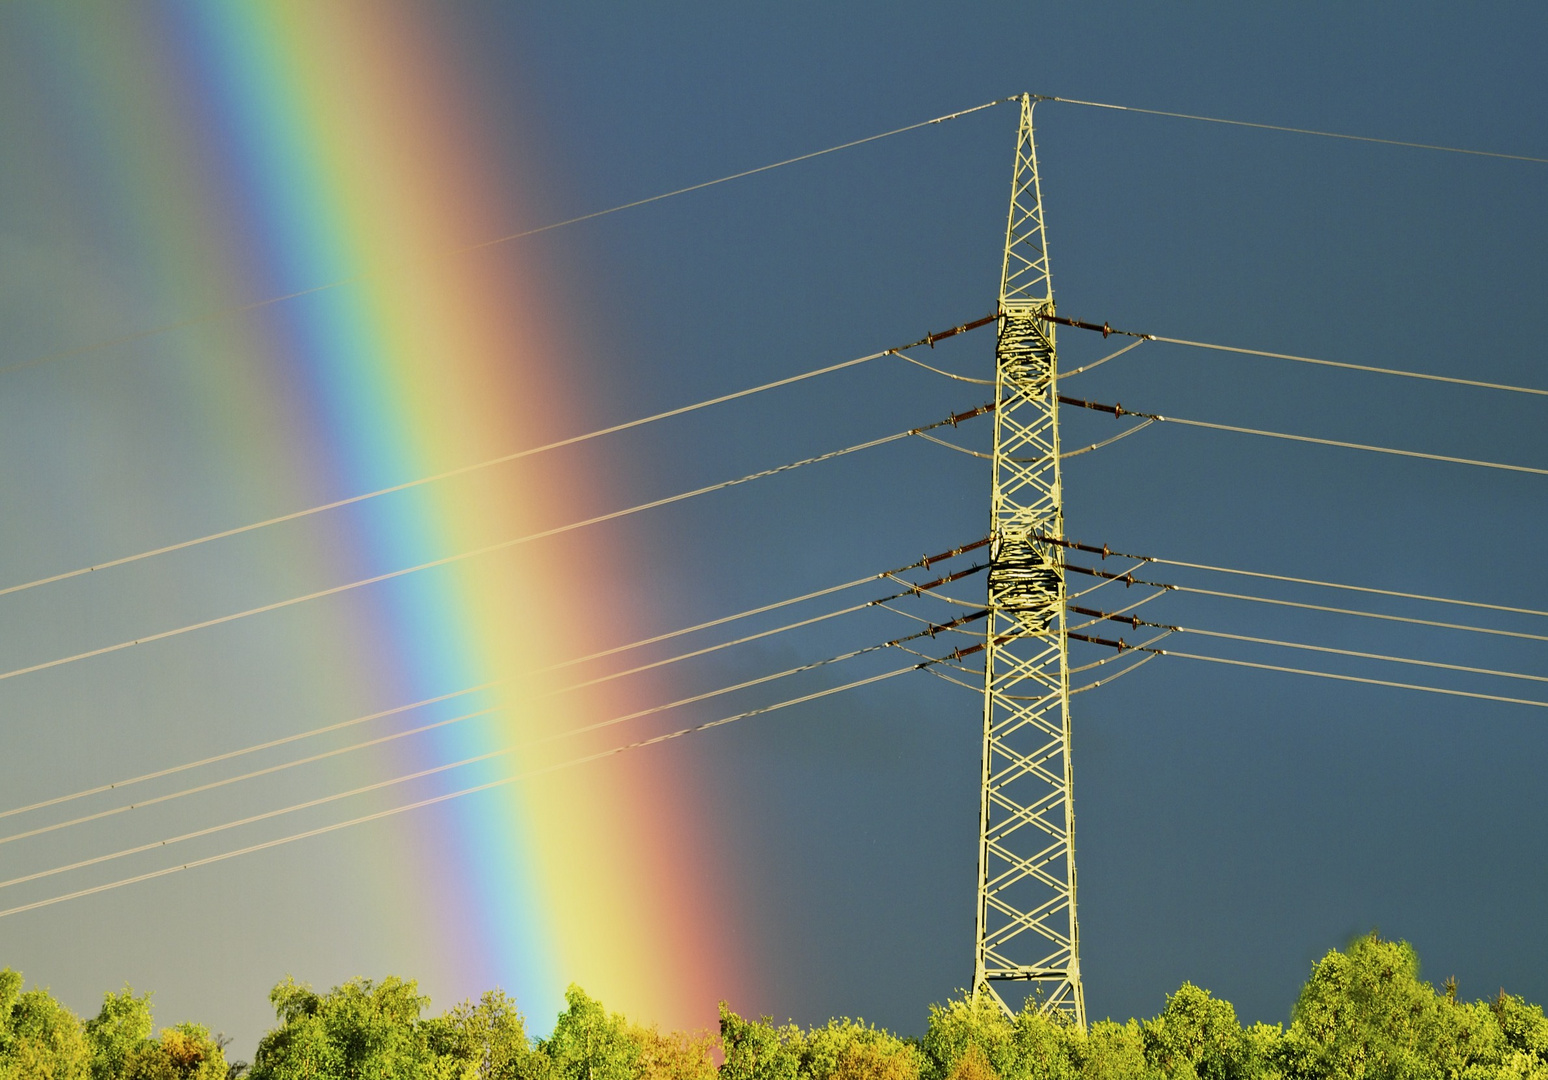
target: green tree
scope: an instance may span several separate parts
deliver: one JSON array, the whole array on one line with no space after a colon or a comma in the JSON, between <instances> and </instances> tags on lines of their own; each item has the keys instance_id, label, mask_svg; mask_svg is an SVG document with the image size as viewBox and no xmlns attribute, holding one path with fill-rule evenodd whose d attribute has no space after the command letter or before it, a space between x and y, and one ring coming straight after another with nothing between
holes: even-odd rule
<instances>
[{"instance_id":1,"label":"green tree","mask_svg":"<svg viewBox=\"0 0 1548 1080\"><path fill-rule=\"evenodd\" d=\"M1168 996L1165 1007L1158 1017L1141 1025L1146 1061L1165 1077L1183 1080L1243 1080L1258 1073L1250 1046L1230 1004L1189 983L1185 983L1176 993Z\"/></svg>"},{"instance_id":2,"label":"green tree","mask_svg":"<svg viewBox=\"0 0 1548 1080\"><path fill-rule=\"evenodd\" d=\"M444 1016L422 1022L430 1050L436 1059L441 1074L459 1080L524 1080L543 1076L543 1062L532 1046L526 1032L525 1021L512 999L500 989L484 993L477 1003L465 1000Z\"/></svg>"},{"instance_id":3,"label":"green tree","mask_svg":"<svg viewBox=\"0 0 1548 1080\"><path fill-rule=\"evenodd\" d=\"M418 1020L429 999L418 994L417 983L389 976L378 983L359 977L322 995L288 977L274 988L269 997L282 1026L266 1034L259 1044L249 1076L255 1080L415 1080L443 1074L429 1045L429 1033Z\"/></svg>"},{"instance_id":4,"label":"green tree","mask_svg":"<svg viewBox=\"0 0 1548 1080\"><path fill-rule=\"evenodd\" d=\"M823 1027L807 1032L800 1047L800 1073L811 1080L919 1080L922 1061L920 1052L884 1030L850 1019L834 1019Z\"/></svg>"},{"instance_id":5,"label":"green tree","mask_svg":"<svg viewBox=\"0 0 1548 1080\"><path fill-rule=\"evenodd\" d=\"M131 1060L150 1038L154 1026L149 992L137 997L127 984L119 993L108 992L97 1016L85 1024L85 1032L91 1051L91 1080L122 1080Z\"/></svg>"},{"instance_id":6,"label":"green tree","mask_svg":"<svg viewBox=\"0 0 1548 1080\"><path fill-rule=\"evenodd\" d=\"M635 1076L640 1080L717 1080L717 1071L713 1059L714 1035L708 1032L693 1034L681 1032L662 1033L654 1028L635 1027L631 1034L640 1047L640 1054L635 1064Z\"/></svg>"},{"instance_id":7,"label":"green tree","mask_svg":"<svg viewBox=\"0 0 1548 1080\"><path fill-rule=\"evenodd\" d=\"M1006 1080L1019 1076L1014 1026L996 1002L985 995L980 997L966 996L961 999L931 1006L926 1034L921 1041L925 1080L963 1080L980 1076L987 1070L990 1075Z\"/></svg>"},{"instance_id":8,"label":"green tree","mask_svg":"<svg viewBox=\"0 0 1548 1080\"><path fill-rule=\"evenodd\" d=\"M1120 1024L1107 1019L1090 1024L1086 1037L1076 1042L1072 1059L1078 1076L1083 1080L1135 1080L1148 1075L1142 1031L1139 1022L1133 1020Z\"/></svg>"},{"instance_id":9,"label":"green tree","mask_svg":"<svg viewBox=\"0 0 1548 1080\"><path fill-rule=\"evenodd\" d=\"M1548 1021L1541 1006L1528 1003L1520 997L1506 994L1501 990L1490 1006L1502 1033L1507 1048L1501 1076L1524 1080L1548 1080Z\"/></svg>"},{"instance_id":10,"label":"green tree","mask_svg":"<svg viewBox=\"0 0 1548 1080\"><path fill-rule=\"evenodd\" d=\"M1040 1012L1037 999L1029 999L1014 1017L1008 1017L995 999L983 994L931 1007L928 1029L920 1044L926 1080L976 1080L983 1077L1004 1080L1069 1080L1084 1075L1081 1071L1091 1056L1084 1034L1060 1016ZM1098 1076L1111 1058L1105 1041L1097 1047L1100 1056L1090 1061Z\"/></svg>"},{"instance_id":11,"label":"green tree","mask_svg":"<svg viewBox=\"0 0 1548 1080\"><path fill-rule=\"evenodd\" d=\"M800 1073L804 1035L794 1024L775 1026L770 1017L754 1020L743 1019L723 1002L719 1005L720 1033L724 1054L724 1061L719 1071L721 1080L796 1080Z\"/></svg>"},{"instance_id":12,"label":"green tree","mask_svg":"<svg viewBox=\"0 0 1548 1080\"><path fill-rule=\"evenodd\" d=\"M152 1037L154 1026L150 992L138 996L126 985L121 992L106 994L99 1014L85 1024L85 1037L90 1053L90 1073L92 1080L226 1080L229 1070L222 1048L203 1025L186 1023L163 1029L158 1037Z\"/></svg>"},{"instance_id":13,"label":"green tree","mask_svg":"<svg viewBox=\"0 0 1548 1080\"><path fill-rule=\"evenodd\" d=\"M622 1016L610 1013L597 1001L589 997L579 987L572 985L566 991L567 1010L560 1015L550 1038L541 1042L538 1047L547 1060L555 1080L633 1080L634 1068L641 1053L640 1043L633 1037L630 1025Z\"/></svg>"},{"instance_id":14,"label":"green tree","mask_svg":"<svg viewBox=\"0 0 1548 1080\"><path fill-rule=\"evenodd\" d=\"M1417 955L1407 943L1383 941L1373 934L1356 940L1344 953L1333 951L1319 961L1302 991L1277 1056L1285 1074L1295 1080L1334 1078L1358 1080L1476 1080L1497 1075L1506 1058L1506 1038L1495 1015L1485 1003L1466 1004L1436 993L1430 984L1420 981Z\"/></svg>"},{"instance_id":15,"label":"green tree","mask_svg":"<svg viewBox=\"0 0 1548 1080\"><path fill-rule=\"evenodd\" d=\"M23 979L19 972L0 968L0 1080L85 1080L90 1071L90 1051L79 1019L44 990L22 991Z\"/></svg>"},{"instance_id":16,"label":"green tree","mask_svg":"<svg viewBox=\"0 0 1548 1080\"><path fill-rule=\"evenodd\" d=\"M144 1041L128 1055L122 1075L125 1080L226 1080L228 1069L223 1050L203 1025L184 1023L162 1030L158 1038Z\"/></svg>"}]
</instances>

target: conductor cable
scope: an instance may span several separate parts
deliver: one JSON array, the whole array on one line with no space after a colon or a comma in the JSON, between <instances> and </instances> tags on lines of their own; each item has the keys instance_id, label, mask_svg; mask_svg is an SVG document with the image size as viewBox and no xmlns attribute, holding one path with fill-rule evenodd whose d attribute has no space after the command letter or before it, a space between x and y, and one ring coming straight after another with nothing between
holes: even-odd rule
<instances>
[{"instance_id":1,"label":"conductor cable","mask_svg":"<svg viewBox=\"0 0 1548 1080\"><path fill-rule=\"evenodd\" d=\"M1105 544L1101 547L1061 538L1039 535L1037 540L1073 550L1100 555L1105 559L1110 556L1146 563L1172 566L1305 585L1510 613L1548 617L1548 610L1453 598L1257 571L1253 571L1146 555L1139 555L1115 551ZM1438 624L1454 628L1454 624Z\"/></svg>"},{"instance_id":2,"label":"conductor cable","mask_svg":"<svg viewBox=\"0 0 1548 1080\"><path fill-rule=\"evenodd\" d=\"M1060 403L1109 413L1117 417L1128 415L1143 417L1156 421L1205 429L1253 435L1297 442L1357 450L1432 461L1539 475L1548 475L1548 468L1544 468L1438 454L1288 433L1167 416L1122 408L1121 404L1107 405L1058 394L1057 399Z\"/></svg>"},{"instance_id":3,"label":"conductor cable","mask_svg":"<svg viewBox=\"0 0 1548 1080\"><path fill-rule=\"evenodd\" d=\"M447 565L664 506L905 439L948 425L954 426L993 411L995 406L990 403L921 427L914 428L773 468L559 526L501 541L422 563L157 633L0 673L1 681L246 618L394 579L425 570Z\"/></svg>"},{"instance_id":4,"label":"conductor cable","mask_svg":"<svg viewBox=\"0 0 1548 1080\"><path fill-rule=\"evenodd\" d=\"M37 836L268 775L442 728L452 724L509 710L510 705L498 705L347 745L308 756L172 792L0 837L0 845ZM967 617L944 626L889 606L887 602L915 594L903 592L865 602L711 646L542 692L533 700L541 700L698 657L877 606L925 623L931 628L926 633L946 632L969 633L959 628ZM798 668L768 678L779 678L808 669ZM715 694L746 688L747 684L740 684ZM685 701L659 708L670 708L689 702Z\"/></svg>"},{"instance_id":5,"label":"conductor cable","mask_svg":"<svg viewBox=\"0 0 1548 1080\"><path fill-rule=\"evenodd\" d=\"M0 811L0 818L38 810L229 760L436 704L502 685L510 680L500 679L483 683L248 746L67 794ZM927 568L987 545L990 539L986 537L932 556L927 555L911 564L714 619L542 667L526 674L540 674L617 654L772 611L853 588L922 567ZM890 600L914 594L911 590L884 598ZM934 588L936 583L924 583L920 589Z\"/></svg>"},{"instance_id":6,"label":"conductor cable","mask_svg":"<svg viewBox=\"0 0 1548 1080\"><path fill-rule=\"evenodd\" d=\"M994 315L924 337L908 345L883 350L774 381L565 438L362 493L114 559L1 588L0 597L209 543L424 486L690 413L843 370L891 355L903 356L903 350L970 331L994 321Z\"/></svg>"},{"instance_id":7,"label":"conductor cable","mask_svg":"<svg viewBox=\"0 0 1548 1080\"><path fill-rule=\"evenodd\" d=\"M638 718L843 661L910 641L948 627L944 625L748 681L663 705L560 732L521 744L517 744L299 803L132 847L0 881L0 889L49 877L296 812L526 750L563 738L598 730ZM861 686L948 660L943 656L839 687L676 732L575 760L579 763L694 732L850 688ZM985 617L987 610L954 620L952 626ZM953 650L949 657L957 660L983 646ZM0 913L2 915L24 910L25 906Z\"/></svg>"},{"instance_id":8,"label":"conductor cable","mask_svg":"<svg viewBox=\"0 0 1548 1080\"><path fill-rule=\"evenodd\" d=\"M1109 620L1139 626L1162 628L1169 631L1243 642L1418 666L1467 673L1548 683L1548 677L1505 670L1493 669L1326 646L1152 622L1132 616L1125 617L1117 613L1109 614L1094 610L1071 606L1071 610L1098 617L1092 621Z\"/></svg>"},{"instance_id":9,"label":"conductor cable","mask_svg":"<svg viewBox=\"0 0 1548 1080\"><path fill-rule=\"evenodd\" d=\"M1105 324L1099 326L1091 323L1044 314L1037 316L1043 320L1086 330L1125 334L1147 340L1206 350L1288 361L1318 366L1485 389L1548 397L1548 389L1501 383L1319 358L1156 335L1113 330ZM1092 364L1062 377L1067 377L1096 366Z\"/></svg>"}]
</instances>

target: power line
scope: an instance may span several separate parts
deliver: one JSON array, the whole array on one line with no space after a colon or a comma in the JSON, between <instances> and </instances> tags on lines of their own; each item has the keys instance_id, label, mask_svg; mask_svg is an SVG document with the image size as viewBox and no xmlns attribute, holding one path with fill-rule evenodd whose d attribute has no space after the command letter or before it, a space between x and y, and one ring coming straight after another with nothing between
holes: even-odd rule
<instances>
[{"instance_id":1,"label":"power line","mask_svg":"<svg viewBox=\"0 0 1548 1080\"><path fill-rule=\"evenodd\" d=\"M1379 595L1510 613L1548 617L1548 611L1543 610L1444 597L1341 583L1254 571L1250 571L1149 556L1146 561L1154 563L1221 573Z\"/></svg>"},{"instance_id":2,"label":"power line","mask_svg":"<svg viewBox=\"0 0 1548 1080\"><path fill-rule=\"evenodd\" d=\"M1070 609L1078 613L1095 617L1093 621L1108 620L1131 625L1135 627L1144 626L1221 639L1293 649L1468 673L1548 683L1548 677L1511 671L1463 665L1304 643L1153 622L1132 616L1125 618L1121 612L1110 613L1069 605Z\"/></svg>"},{"instance_id":3,"label":"power line","mask_svg":"<svg viewBox=\"0 0 1548 1080\"><path fill-rule=\"evenodd\" d=\"M1114 550L1105 544L1100 547L1066 539L1040 536L1038 540L1068 549L1099 555L1105 558L1111 556L1141 563L1159 564L1306 585L1511 613L1548 617L1548 610L1504 605L1314 579L1170 559L1151 555L1138 555Z\"/></svg>"},{"instance_id":4,"label":"power line","mask_svg":"<svg viewBox=\"0 0 1548 1080\"><path fill-rule=\"evenodd\" d=\"M454 257L493 247L725 183L962 117L1016 99L1007 97L967 109L746 170L529 229L450 249L440 253L439 258ZM70 350L61 351L0 367L0 374L60 360L73 358L182 329L252 312L283 302L313 295L380 276L390 271L368 271L313 286L145 329Z\"/></svg>"},{"instance_id":5,"label":"power line","mask_svg":"<svg viewBox=\"0 0 1548 1080\"><path fill-rule=\"evenodd\" d=\"M1195 348L1290 361L1314 365L1477 388L1505 391L1538 396L1548 396L1548 389L1530 387L1368 365L1201 342L1154 335L1152 340Z\"/></svg>"},{"instance_id":6,"label":"power line","mask_svg":"<svg viewBox=\"0 0 1548 1080\"><path fill-rule=\"evenodd\" d=\"M883 681L925 667L921 664L893 670L803 696L676 731L496 780L491 781L256 844L57 896L0 910L0 918L137 883L343 829L500 787L563 769L573 767L752 717Z\"/></svg>"},{"instance_id":7,"label":"power line","mask_svg":"<svg viewBox=\"0 0 1548 1080\"><path fill-rule=\"evenodd\" d=\"M1431 620L1326 605L1322 605L1208 589L1194 586L1171 586L1175 591L1336 614L1340 614L1386 621L1537 641L1548 641L1547 635Z\"/></svg>"},{"instance_id":8,"label":"power line","mask_svg":"<svg viewBox=\"0 0 1548 1080\"><path fill-rule=\"evenodd\" d=\"M1351 449L1418 459L1539 475L1548 475L1548 468L1543 468L1452 456L1288 433L1167 416L1124 408L1120 404L1111 406L1058 394L1058 401L1066 404L1109 413L1117 417L1129 415L1147 418L1156 421L1206 429L1253 435L1297 442Z\"/></svg>"},{"instance_id":9,"label":"power line","mask_svg":"<svg viewBox=\"0 0 1548 1080\"><path fill-rule=\"evenodd\" d=\"M1166 594L1165 589L1151 594L1133 603L1129 604L1110 613L1089 611L1083 608L1068 604L1066 606L1077 613L1095 616L1091 621L1067 629L1079 630L1084 629L1100 621L1112 619L1126 614Z\"/></svg>"},{"instance_id":10,"label":"power line","mask_svg":"<svg viewBox=\"0 0 1548 1080\"><path fill-rule=\"evenodd\" d=\"M417 709L502 685L509 680L494 680L256 744L79 791L0 811L0 818L47 808L75 800L217 763ZM853 588L922 567L927 568L987 545L990 539L984 538L935 555L927 555L911 564L717 618L545 666L523 674L536 675L588 662L726 624ZM926 583L920 588L933 588L932 583Z\"/></svg>"},{"instance_id":11,"label":"power line","mask_svg":"<svg viewBox=\"0 0 1548 1080\"><path fill-rule=\"evenodd\" d=\"M1116 641L1085 635L1071 635L1079 640L1127 651L1146 652L1161 656L1176 657L1240 667L1305 675L1339 681L1393 688L1406 689L1455 697L1548 708L1548 701L1518 698L1421 684L1416 684L1278 665L1136 645L1128 645L1120 639Z\"/></svg>"},{"instance_id":12,"label":"power line","mask_svg":"<svg viewBox=\"0 0 1548 1080\"><path fill-rule=\"evenodd\" d=\"M1141 431L1155 421L1148 419L1118 434L1074 451L1060 453L1061 460L1104 448Z\"/></svg>"},{"instance_id":13,"label":"power line","mask_svg":"<svg viewBox=\"0 0 1548 1080\"><path fill-rule=\"evenodd\" d=\"M1049 95L1032 94L1034 101L1044 101L1205 122L1353 141L1534 163L1548 164L1548 158L1350 134L1177 112L1066 98Z\"/></svg>"},{"instance_id":14,"label":"power line","mask_svg":"<svg viewBox=\"0 0 1548 1080\"><path fill-rule=\"evenodd\" d=\"M492 706L409 729L334 748L307 756L137 801L0 837L0 845L24 840L200 793L272 774L420 734L456 723L505 711L509 706Z\"/></svg>"},{"instance_id":15,"label":"power line","mask_svg":"<svg viewBox=\"0 0 1548 1080\"><path fill-rule=\"evenodd\" d=\"M1071 689L1070 696L1098 688L1108 684L1128 674L1150 662L1157 654L1151 653L1119 671L1111 675Z\"/></svg>"},{"instance_id":16,"label":"power line","mask_svg":"<svg viewBox=\"0 0 1548 1080\"><path fill-rule=\"evenodd\" d=\"M1039 317L1046 321L1105 334L1117 333L1141 339L1110 356L1062 376L1067 377L1089 370L1148 340L1201 349L1283 360L1319 366L1457 385L1548 397L1548 389L1537 388L1348 362L1168 337L1154 334L1112 330L1106 323L1100 325L1046 314Z\"/></svg>"},{"instance_id":17,"label":"power line","mask_svg":"<svg viewBox=\"0 0 1548 1080\"><path fill-rule=\"evenodd\" d=\"M1179 592L1223 598L1394 622L1538 641L1548 641L1548 635L1454 623L1354 609L1216 590L1199 587L1156 582L1134 577L1131 570L1123 574L1116 574L1065 562L1064 570L1105 579L1102 585L1121 580L1128 586L1137 585ZM1094 588L1076 596L1092 592Z\"/></svg>"},{"instance_id":18,"label":"power line","mask_svg":"<svg viewBox=\"0 0 1548 1080\"><path fill-rule=\"evenodd\" d=\"M1367 659L1467 673L1548 683L1548 677L1504 670L1492 669L1347 649L1199 629L1190 627L1176 627L1180 632L1229 640L1338 655L1362 659Z\"/></svg>"},{"instance_id":19,"label":"power line","mask_svg":"<svg viewBox=\"0 0 1548 1080\"><path fill-rule=\"evenodd\" d=\"M460 476L642 426L854 367L889 355L904 357L906 350L968 332L996 321L994 314L926 336L905 346L887 349L770 382L533 447L501 455L371 491L129 555L0 589L0 597L212 542Z\"/></svg>"},{"instance_id":20,"label":"power line","mask_svg":"<svg viewBox=\"0 0 1548 1080\"><path fill-rule=\"evenodd\" d=\"M596 723L543 738L529 743L510 746L483 754L311 800L157 841L0 881L1 889L182 842L346 798L488 760L568 736L592 731L682 704L701 700L747 686L848 659L931 634L928 629L915 634L820 661L778 675L766 677L645 711ZM980 650L982 645L970 648L954 650L948 657L928 658L922 662L799 697L599 752L514 776L446 794L290 837L298 839L458 797L545 773L615 755L628 750L652 745L743 719L874 683ZM1 917L48 904L161 875L153 873L44 901L0 911ZM289 841L280 839L217 857L183 864L178 870ZM955 621L961 622L984 617L987 611Z\"/></svg>"},{"instance_id":21,"label":"power line","mask_svg":"<svg viewBox=\"0 0 1548 1080\"><path fill-rule=\"evenodd\" d=\"M1058 378L1065 379L1090 371L1109 361L1119 357L1142 344L1145 339L1141 338L1097 360L1067 372L1058 373Z\"/></svg>"},{"instance_id":22,"label":"power line","mask_svg":"<svg viewBox=\"0 0 1548 1080\"><path fill-rule=\"evenodd\" d=\"M986 386L996 386L995 380L974 378L949 371L931 365L897 350L893 350L894 354L912 364L952 380ZM1141 336L1141 340L1135 341L1097 360L1068 372L1062 372L1057 375L1061 379L1066 379L1094 369L1111 360L1115 359L1148 340L1149 336ZM1075 323L1060 319L1053 320L1064 322L1084 328L1100 330L1105 328Z\"/></svg>"},{"instance_id":23,"label":"power line","mask_svg":"<svg viewBox=\"0 0 1548 1080\"><path fill-rule=\"evenodd\" d=\"M953 426L993 411L993 404L987 404L934 423L896 433L731 480L714 484L522 536L484 545L478 548L362 579L130 640L0 673L0 681L111 653L307 602L517 546L681 501L905 439L947 425Z\"/></svg>"},{"instance_id":24,"label":"power line","mask_svg":"<svg viewBox=\"0 0 1548 1080\"><path fill-rule=\"evenodd\" d=\"M71 871L307 809L491 760L550 742L652 715L850 659L887 647L883 644L871 646L652 707L523 743L509 745L490 751L287 806L106 854L91 857L68 864L0 880L0 889Z\"/></svg>"},{"instance_id":25,"label":"power line","mask_svg":"<svg viewBox=\"0 0 1548 1080\"><path fill-rule=\"evenodd\" d=\"M312 755L111 808L0 837L0 845L45 834L286 770L431 731L457 723L509 710L513 706L501 705L477 710L417 727L334 748ZM541 692L534 700L553 697L709 654L874 607L878 607L926 623L930 633L956 629L968 616L944 626L889 606L889 601L919 594L905 591L842 608L816 616L627 669ZM804 667L719 690L707 696L716 696L810 669ZM650 710L659 711L705 699L702 695ZM952 577L957 578L988 569L986 564Z\"/></svg>"},{"instance_id":26,"label":"power line","mask_svg":"<svg viewBox=\"0 0 1548 1080\"><path fill-rule=\"evenodd\" d=\"M1314 669L1307 669L1276 665L1168 650L1159 650L1160 655L1173 656L1228 665L1318 677L1332 680L1433 693L1448 696L1548 708L1548 701L1518 698L1439 687L1333 673Z\"/></svg>"}]
</instances>

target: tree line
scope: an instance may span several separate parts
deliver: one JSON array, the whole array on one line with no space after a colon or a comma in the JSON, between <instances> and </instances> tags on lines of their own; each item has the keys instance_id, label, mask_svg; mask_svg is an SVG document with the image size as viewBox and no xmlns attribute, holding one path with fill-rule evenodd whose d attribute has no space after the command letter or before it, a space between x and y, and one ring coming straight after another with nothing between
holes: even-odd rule
<instances>
[{"instance_id":1,"label":"tree line","mask_svg":"<svg viewBox=\"0 0 1548 1080\"><path fill-rule=\"evenodd\" d=\"M107 993L99 1015L83 1022L43 989L24 990L20 973L0 969L0 1080L1164 1080L1548 1080L1548 1021L1541 1007L1502 991L1492 1000L1463 1002L1450 979L1438 990L1420 979L1418 959L1410 945L1371 934L1319 960L1299 995L1289 1024L1240 1024L1230 1003L1185 983L1151 1020L1097 1021L1084 1031L1029 1007L1010 1017L988 998L964 997L931 1007L924 1036L903 1038L858 1020L838 1019L811 1028L743 1017L721 1004L719 1032L667 1033L631 1022L572 986L550 1037L533 1039L513 999L497 989L436 1016L410 979L356 979L321 994L287 977L269 994L278 1024L262 1038L251 1064L227 1061L224 1041L195 1022L154 1030L149 994Z\"/></svg>"}]
</instances>

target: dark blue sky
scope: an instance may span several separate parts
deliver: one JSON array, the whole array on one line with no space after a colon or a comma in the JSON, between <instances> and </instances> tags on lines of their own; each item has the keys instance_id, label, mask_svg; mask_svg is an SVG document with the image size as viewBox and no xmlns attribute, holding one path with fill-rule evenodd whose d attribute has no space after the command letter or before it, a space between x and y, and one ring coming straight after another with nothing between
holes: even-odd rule
<instances>
[{"instance_id":1,"label":"dark blue sky","mask_svg":"<svg viewBox=\"0 0 1548 1080\"><path fill-rule=\"evenodd\" d=\"M1523 5L1417 6L799 4L746 8L689 3L666 6L464 4L441 11L514 172L534 179L493 232L531 227L1024 92L1548 157L1547 15ZM1468 998L1505 989L1548 1001L1548 939L1539 916L1547 880L1548 803L1540 795L1548 711L1167 659L1074 701L1083 970L1090 1016L1152 1016L1183 980L1233 1001L1243 1020L1284 1020L1313 960L1370 928L1413 942L1432 980L1454 975ZM1518 384L1548 386L1541 318L1548 271L1548 167L1044 103L1035 112L1054 291L1062 314L1168 336ZM1009 106L523 241L596 350L574 377L589 420L613 422L909 341L994 308L1017 113ZM908 1034L971 976L979 717L974 696L924 676L913 677L673 744L723 814L706 861L739 876L741 936L760 997L732 1006L808 1022L856 1014ZM1159 425L1066 465L1066 527L1073 538L1168 558L1548 610L1548 479ZM643 608L671 628L906 563L981 535L988 524L988 471L980 460L908 442L620 523ZM1548 467L1548 405L1541 399L1147 344L1066 386L1066 392L1182 417ZM621 506L850 444L977 405L984 391L896 364L871 366L577 451ZM396 945L358 941L317 912L277 945L234 907L232 936L179 967L167 941L130 942L111 962L22 952L26 970L85 1011L121 970L151 979L164 1006L235 1034L244 1055L266 1025L275 957L324 985ZM1158 622L1546 675L1545 643L1174 594L1145 609ZM899 624L874 620L769 640L684 672L678 685L712 687L868 643ZM1541 634L1548 622L1156 568L1161 580ZM1176 638L1189 651L1548 700L1536 684ZM977 378L992 374L992 340L985 330L931 356ZM1064 369L1098 358L1117 344L1069 330L1059 337ZM1067 447L1120 431L1107 417L1068 416ZM475 988L427 985L440 1007ZM989 430L964 427L957 440L982 450Z\"/></svg>"},{"instance_id":2,"label":"dark blue sky","mask_svg":"<svg viewBox=\"0 0 1548 1080\"><path fill-rule=\"evenodd\" d=\"M1413 941L1433 980L1456 974L1463 993L1548 995L1548 943L1539 921L1548 819L1537 781L1548 732L1541 710L1166 660L1075 701L1076 789L1085 978L1091 1015L1150 1015L1186 979L1233 1000L1244 1019L1283 1020L1313 959L1371 927ZM1025 91L1432 143L1547 155L1542 16L1523 7L966 6L886 4L736 10L680 4L664 14L583 8L466 25L488 58L543 101L542 132L562 149L555 214L609 204ZM1171 336L1531 385L1548 385L1538 321L1545 283L1544 167L1045 104L1036 113L1055 292L1063 313ZM598 394L625 403L676 403L688 385L731 386L902 341L990 309L995 295L1015 114L1005 108L566 231L543 240L585 277L624 363L598 369ZM753 852L770 997L755 1007L809 1021L844 1012L914 1031L924 1007L969 979L977 738L972 700L951 688L891 686L852 701L718 735L694 747ZM1170 558L1545 608L1543 479L1158 426L1067 467L1069 534ZM904 448L680 511L648 557L663 607L707 611L896 563L980 533L988 510L983 467L933 448ZM1179 416L1542 466L1548 459L1542 400L1146 345L1067 390ZM874 371L712 418L615 463L627 482L687 481L783 460L973 404L972 387ZM1543 644L1175 596L1150 606L1158 621L1543 674ZM1178 648L1524 697L1545 696L1531 684L1187 641ZM1271 595L1468 623L1468 614L1283 588ZM1073 416L1065 442L1082 445L1119 429L1106 419ZM1109 351L1071 331L1060 339L1065 368ZM949 354L959 370L990 371L985 337ZM1255 588L1173 570L1170 579L1249 593ZM1487 624L1541 633L1541 620L1494 618ZM823 655L815 634L788 655Z\"/></svg>"}]
</instances>

